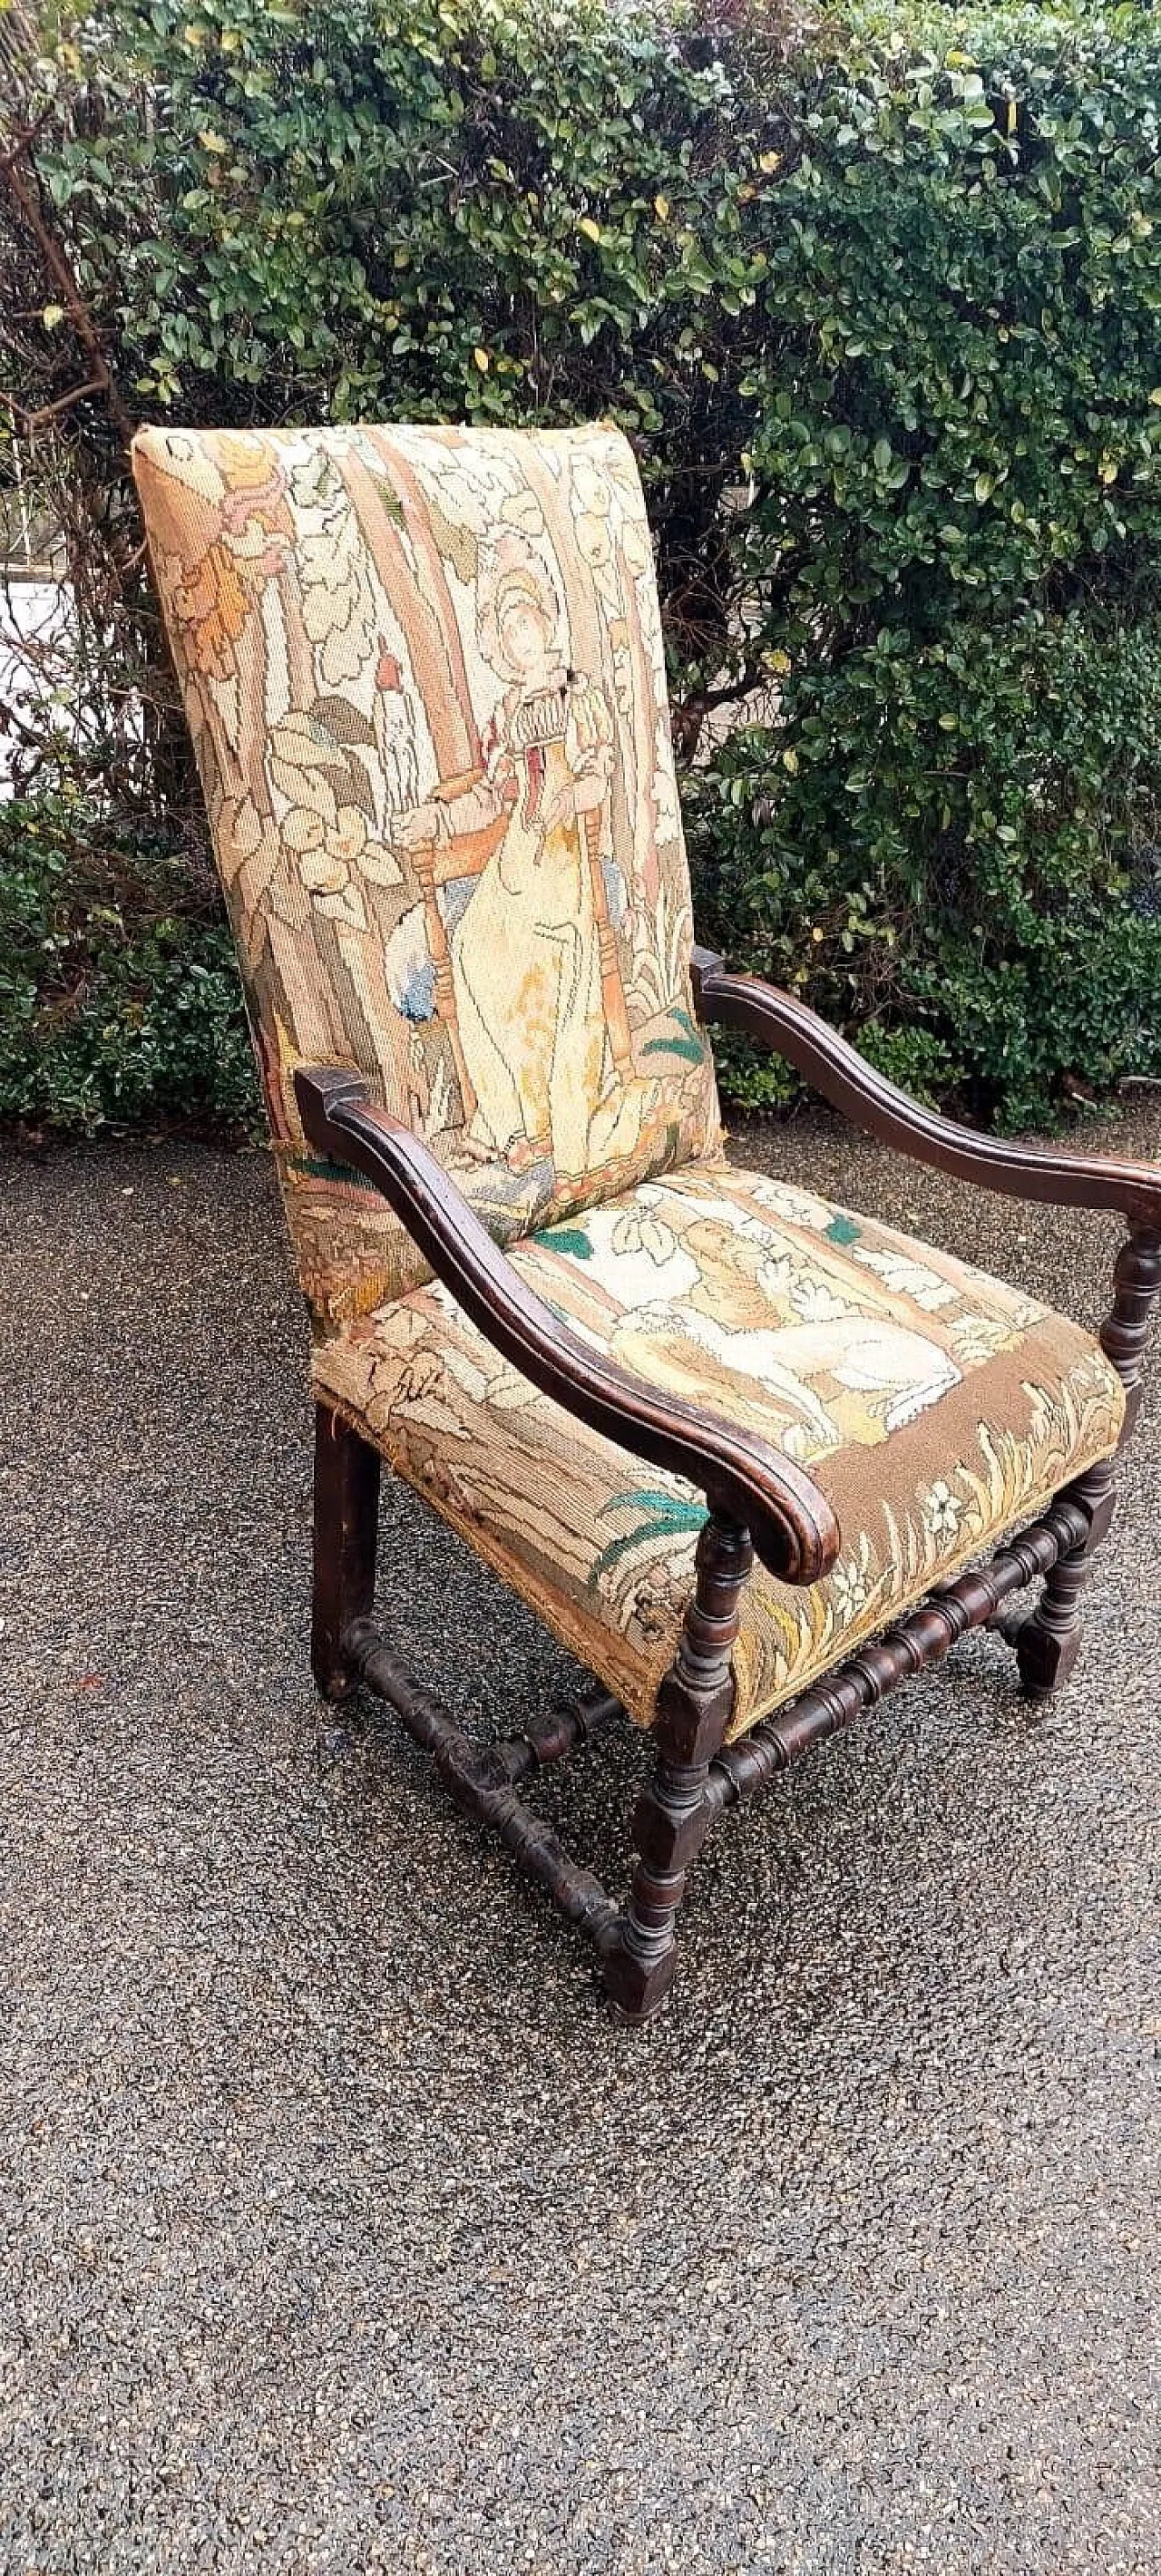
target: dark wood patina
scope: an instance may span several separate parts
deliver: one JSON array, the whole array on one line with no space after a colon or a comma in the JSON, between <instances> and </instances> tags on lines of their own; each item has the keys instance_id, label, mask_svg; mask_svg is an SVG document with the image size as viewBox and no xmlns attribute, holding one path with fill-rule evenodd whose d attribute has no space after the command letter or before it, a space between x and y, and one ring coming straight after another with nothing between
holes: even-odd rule
<instances>
[{"instance_id":1,"label":"dark wood patina","mask_svg":"<svg viewBox=\"0 0 1161 2576\"><path fill-rule=\"evenodd\" d=\"M317 1151L374 1181L472 1322L530 1381L590 1427L651 1463L689 1478L705 1494L709 1513L697 1550L697 1577L676 1659L662 1686L650 1742L651 1770L632 1823L638 1858L627 1900L620 1905L519 1796L520 1785L623 1713L601 1689L495 1746L476 1744L388 1646L372 1623L380 1460L358 1432L322 1403L317 1407L313 1667L321 1693L336 1700L363 1683L393 1709L466 1813L498 1834L517 1862L596 1946L609 1996L630 2021L647 2020L665 2001L677 1962L676 1923L689 1872L715 1816L877 1703L903 1679L942 1659L968 1629L991 1625L1011 1634L1025 1690L1040 1697L1065 1681L1079 1651L1081 1586L1114 1512L1114 1466L1095 1466L987 1563L946 1584L838 1669L734 1743L727 1742L735 1695L731 1659L752 1552L788 1583L816 1582L835 1561L841 1536L827 1500L803 1470L759 1438L637 1380L593 1351L523 1281L426 1144L371 1103L360 1074L322 1067L295 1077L303 1127ZM1127 1391L1124 1443L1137 1411L1145 1341L1161 1282L1161 1173L1142 1167L983 1137L917 1104L876 1072L802 1002L695 951L695 989L702 1020L738 1029L778 1051L832 1104L878 1140L960 1179L1029 1200L1123 1213L1130 1229L1116 1266L1113 1305L1099 1336ZM1038 1575L1046 1578L1038 1608L1012 1630L1004 1605Z\"/></svg>"},{"instance_id":2,"label":"dark wood patina","mask_svg":"<svg viewBox=\"0 0 1161 2576\"><path fill-rule=\"evenodd\" d=\"M1161 1233L1161 1171L1123 1161L1076 1155L1059 1149L1031 1147L983 1135L922 1106L868 1064L853 1047L796 996L752 976L731 973L712 951L694 950L694 993L703 1022L732 1028L765 1045L791 1063L809 1085L864 1132L913 1159L968 1182L1019 1198L1085 1209L1121 1211L1143 1235Z\"/></svg>"}]
</instances>

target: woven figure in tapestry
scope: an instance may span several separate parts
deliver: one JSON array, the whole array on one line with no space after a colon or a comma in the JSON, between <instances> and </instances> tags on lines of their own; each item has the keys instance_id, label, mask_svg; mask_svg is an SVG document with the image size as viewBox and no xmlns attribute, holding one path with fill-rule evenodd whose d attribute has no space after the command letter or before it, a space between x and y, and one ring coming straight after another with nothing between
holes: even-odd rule
<instances>
[{"instance_id":1,"label":"woven figure in tapestry","mask_svg":"<svg viewBox=\"0 0 1161 2576\"><path fill-rule=\"evenodd\" d=\"M476 786L448 790L401 818L398 829L411 849L432 848L427 865L442 878L451 915L450 968L467 1126L464 1143L484 1160L504 1159L515 1172L542 1167L548 1191L554 1172L572 1179L631 1152L662 1088L659 1080L635 1076L619 956L609 923L605 872L611 868L608 813L613 754L612 723L602 687L569 667L564 607L546 564L515 531L500 538L482 569L478 595L478 638L483 657L507 686L484 743L484 776ZM497 835L477 877L454 874L461 844Z\"/></svg>"}]
</instances>

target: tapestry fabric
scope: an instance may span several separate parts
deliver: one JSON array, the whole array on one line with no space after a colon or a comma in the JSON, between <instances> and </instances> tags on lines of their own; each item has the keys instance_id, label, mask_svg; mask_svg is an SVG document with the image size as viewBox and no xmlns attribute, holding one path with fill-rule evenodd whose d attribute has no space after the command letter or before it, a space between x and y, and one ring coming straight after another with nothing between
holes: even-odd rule
<instances>
[{"instance_id":1,"label":"tapestry fabric","mask_svg":"<svg viewBox=\"0 0 1161 2576\"><path fill-rule=\"evenodd\" d=\"M1125 1407L1121 1383L1096 1341L1074 1324L962 1262L796 1187L705 1161L651 1181L516 1245L511 1256L521 1277L593 1344L641 1378L753 1429L808 1469L831 1501L844 1539L836 1567L813 1587L789 1588L757 1566L743 1597L732 1732L743 1731L1040 1508L1074 1476L1114 1451ZM646 1724L676 1647L706 1505L695 1489L584 1429L498 1355L434 1283L324 1338L314 1356L315 1391L353 1422Z\"/></svg>"},{"instance_id":2,"label":"tapestry fabric","mask_svg":"<svg viewBox=\"0 0 1161 2576\"><path fill-rule=\"evenodd\" d=\"M297 1116L292 1075L301 1063L354 1063L378 1101L422 1132L496 1237L506 1242L716 1148L719 1131L712 1065L691 1008L689 885L674 776L653 558L640 485L626 439L603 427L522 433L410 427L198 432L148 428L134 442L134 470L239 952L300 1277L317 1314L330 1322L383 1305L431 1275L381 1196L354 1176L311 1159Z\"/></svg>"}]
</instances>

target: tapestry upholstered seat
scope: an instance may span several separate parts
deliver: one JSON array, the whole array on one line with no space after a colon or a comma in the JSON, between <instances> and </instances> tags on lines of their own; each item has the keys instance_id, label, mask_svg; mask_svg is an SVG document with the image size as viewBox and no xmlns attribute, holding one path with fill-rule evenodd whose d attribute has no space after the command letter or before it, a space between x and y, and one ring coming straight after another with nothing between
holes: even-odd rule
<instances>
[{"instance_id":1,"label":"tapestry upholstered seat","mask_svg":"<svg viewBox=\"0 0 1161 2576\"><path fill-rule=\"evenodd\" d=\"M742 1594L729 1736L750 1726L963 1565L1116 1444L1125 1393L1108 1359L1081 1329L982 1273L797 1189L717 1163L694 1164L512 1247L518 1274L599 1349L650 1383L760 1431L810 1470L835 1511L845 1544L830 1573L808 1588L786 1585L759 1564ZM706 1504L688 1478L641 1472L640 1461L578 1422L501 1358L435 1282L331 1333L315 1349L315 1392L369 1432L386 1457L542 1615L639 1720L648 1724L679 1641Z\"/></svg>"},{"instance_id":2,"label":"tapestry upholstered seat","mask_svg":"<svg viewBox=\"0 0 1161 2576\"><path fill-rule=\"evenodd\" d=\"M235 934L299 1276L313 1316L316 1419L314 1670L325 1695L374 1688L425 1745L461 1804L492 1827L598 1946L610 1994L632 2019L657 2009L674 1974L676 1918L690 1864L716 1811L984 1621L1039 1574L1045 1593L1015 1641L1026 1687L1044 1693L1066 1676L1077 1648L1080 1580L1112 1508L1112 1455L1133 1412L1148 1315L1161 1273L1161 1178L1145 1170L982 1140L906 1100L798 1002L695 951L651 544L632 452L612 428L522 432L396 427L141 433L133 454L148 536ZM771 1045L864 1127L965 1179L1030 1197L1122 1210L1130 1226L1101 1340L1000 1282L825 1200L726 1163L708 1030L720 1021ZM379 1459L409 1480L582 1658L602 1686L503 1744L473 1745L372 1626ZM522 1780L626 1711L654 1736L653 1764L633 1820L638 1859L628 1900L617 1904L520 1797Z\"/></svg>"}]
</instances>

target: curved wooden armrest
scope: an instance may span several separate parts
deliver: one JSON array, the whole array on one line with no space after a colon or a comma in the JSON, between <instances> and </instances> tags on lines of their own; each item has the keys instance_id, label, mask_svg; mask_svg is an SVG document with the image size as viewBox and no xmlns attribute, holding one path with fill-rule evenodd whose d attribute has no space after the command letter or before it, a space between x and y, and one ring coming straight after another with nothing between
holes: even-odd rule
<instances>
[{"instance_id":1,"label":"curved wooden armrest","mask_svg":"<svg viewBox=\"0 0 1161 2576\"><path fill-rule=\"evenodd\" d=\"M806 1585L820 1578L834 1562L841 1541L837 1521L824 1495L792 1460L752 1434L631 1375L594 1350L525 1284L426 1143L370 1101L362 1075L326 1067L296 1072L295 1089L306 1135L319 1153L360 1171L380 1189L435 1272L482 1334L533 1384L589 1427L650 1463L688 1478L706 1493L711 1507L748 1526L756 1551L771 1571L787 1582Z\"/></svg>"},{"instance_id":2,"label":"curved wooden armrest","mask_svg":"<svg viewBox=\"0 0 1161 2576\"><path fill-rule=\"evenodd\" d=\"M810 1084L861 1129L912 1158L980 1186L1022 1198L1094 1210L1120 1209L1135 1226L1151 1231L1161 1225L1161 1168L1026 1146L981 1134L926 1108L877 1072L811 1008L789 993L752 976L731 973L712 952L694 950L695 995L703 1020L729 1026L765 1043L792 1063Z\"/></svg>"}]
</instances>

